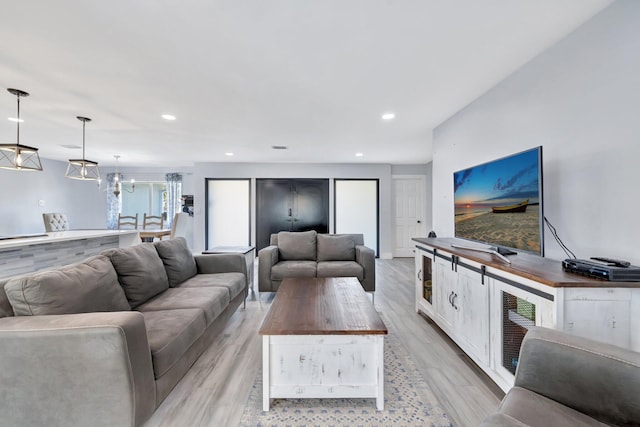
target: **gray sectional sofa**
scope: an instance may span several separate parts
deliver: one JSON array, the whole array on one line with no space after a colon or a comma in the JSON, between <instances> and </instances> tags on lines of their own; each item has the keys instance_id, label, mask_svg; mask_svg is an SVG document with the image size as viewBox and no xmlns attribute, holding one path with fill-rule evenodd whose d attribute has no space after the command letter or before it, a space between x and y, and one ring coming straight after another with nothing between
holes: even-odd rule
<instances>
[{"instance_id":1,"label":"gray sectional sofa","mask_svg":"<svg viewBox=\"0 0 640 427\"><path fill-rule=\"evenodd\" d=\"M281 232L271 235L270 245L260 250L258 254L259 286L259 292L276 292L283 278L296 277L357 277L366 292L375 292L375 251L365 246L362 234L319 234L314 231L305 232Z\"/></svg>"},{"instance_id":2,"label":"gray sectional sofa","mask_svg":"<svg viewBox=\"0 0 640 427\"><path fill-rule=\"evenodd\" d=\"M623 426L640 426L640 353L551 329L536 327L528 331L522 343L514 387L509 390L496 411L482 422L481 427L538 427L561 426L599 427L608 425Z\"/></svg>"},{"instance_id":3,"label":"gray sectional sofa","mask_svg":"<svg viewBox=\"0 0 640 427\"><path fill-rule=\"evenodd\" d=\"M228 319L247 296L247 271L244 257L238 254L192 255L183 238L106 251L78 264L0 281L0 426L140 426L145 422L216 336L223 330Z\"/></svg>"}]
</instances>

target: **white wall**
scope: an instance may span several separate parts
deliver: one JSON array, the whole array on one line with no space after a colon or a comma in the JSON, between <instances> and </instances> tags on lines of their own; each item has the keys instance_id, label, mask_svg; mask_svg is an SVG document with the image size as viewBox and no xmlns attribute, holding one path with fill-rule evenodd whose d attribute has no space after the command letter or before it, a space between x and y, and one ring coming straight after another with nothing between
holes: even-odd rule
<instances>
[{"instance_id":1,"label":"white wall","mask_svg":"<svg viewBox=\"0 0 640 427\"><path fill-rule=\"evenodd\" d=\"M468 167L539 145L543 145L545 215L557 229L565 244L581 258L599 255L625 259L640 266L640 227L638 223L640 208L640 56L640 1L619 0L557 44L536 58L484 95L435 129L433 147L433 214L434 228L439 236L453 236L453 172ZM545 252L547 257L560 260L566 257L547 230L545 237Z\"/></svg>"},{"instance_id":2,"label":"white wall","mask_svg":"<svg viewBox=\"0 0 640 427\"><path fill-rule=\"evenodd\" d=\"M196 163L193 172L194 190L194 251L198 252L204 249L204 216L205 178L351 178L368 178L379 179L380 187L380 258L390 258L392 253L391 242L391 208L390 204L391 180L391 165L387 164L292 164L218 163ZM333 188L330 188L330 212L333 212ZM252 216L252 227L255 231L255 212ZM251 197L255 202L255 193ZM333 230L333 224L330 224L330 230Z\"/></svg>"}]
</instances>

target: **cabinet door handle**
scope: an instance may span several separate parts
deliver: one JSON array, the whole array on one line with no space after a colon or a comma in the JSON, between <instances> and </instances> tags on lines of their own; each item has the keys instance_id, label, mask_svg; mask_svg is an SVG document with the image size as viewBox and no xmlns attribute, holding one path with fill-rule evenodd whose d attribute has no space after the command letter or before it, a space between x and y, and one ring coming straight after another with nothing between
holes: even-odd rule
<instances>
[{"instance_id":1,"label":"cabinet door handle","mask_svg":"<svg viewBox=\"0 0 640 427\"><path fill-rule=\"evenodd\" d=\"M454 292L452 291L449 296L448 299L450 304L453 305L453 301L452 300Z\"/></svg>"},{"instance_id":2,"label":"cabinet door handle","mask_svg":"<svg viewBox=\"0 0 640 427\"><path fill-rule=\"evenodd\" d=\"M457 293L456 295L455 293L452 300L452 304L455 310L458 310L458 306L455 303L458 297Z\"/></svg>"},{"instance_id":3,"label":"cabinet door handle","mask_svg":"<svg viewBox=\"0 0 640 427\"><path fill-rule=\"evenodd\" d=\"M419 270L417 275L418 279L422 281L423 280L421 274L422 274L422 270Z\"/></svg>"}]
</instances>

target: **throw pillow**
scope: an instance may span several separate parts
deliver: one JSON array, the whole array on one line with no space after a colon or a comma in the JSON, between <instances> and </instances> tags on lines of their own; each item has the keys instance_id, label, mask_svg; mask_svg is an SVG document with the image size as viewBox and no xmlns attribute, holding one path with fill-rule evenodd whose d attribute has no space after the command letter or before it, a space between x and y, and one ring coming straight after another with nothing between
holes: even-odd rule
<instances>
[{"instance_id":1,"label":"throw pillow","mask_svg":"<svg viewBox=\"0 0 640 427\"><path fill-rule=\"evenodd\" d=\"M348 235L332 235L320 234L317 236L318 250L318 261L355 261L355 243L353 237Z\"/></svg>"},{"instance_id":2,"label":"throw pillow","mask_svg":"<svg viewBox=\"0 0 640 427\"><path fill-rule=\"evenodd\" d=\"M153 244L148 243L145 243L130 247L108 250L104 252L110 259L118 275L118 279L123 289L132 308L135 308L160 293L169 288L169 284L167 274L165 270L164 265Z\"/></svg>"},{"instance_id":3,"label":"throw pillow","mask_svg":"<svg viewBox=\"0 0 640 427\"><path fill-rule=\"evenodd\" d=\"M280 259L285 260L303 260L316 261L316 231L312 230L311 231L301 232L278 232L278 246Z\"/></svg>"},{"instance_id":4,"label":"throw pillow","mask_svg":"<svg viewBox=\"0 0 640 427\"><path fill-rule=\"evenodd\" d=\"M185 238L179 237L171 240L162 240L154 243L157 251L164 265L168 278L170 287L174 287L182 283L197 274L197 268L195 260L190 250L187 245Z\"/></svg>"},{"instance_id":5,"label":"throw pillow","mask_svg":"<svg viewBox=\"0 0 640 427\"><path fill-rule=\"evenodd\" d=\"M5 285L5 291L16 316L29 315L49 315L115 311L127 311L131 309L128 303L123 290L119 284L116 272L108 258L104 256L98 255L87 260L82 263L44 272L22 276L9 280Z\"/></svg>"}]
</instances>

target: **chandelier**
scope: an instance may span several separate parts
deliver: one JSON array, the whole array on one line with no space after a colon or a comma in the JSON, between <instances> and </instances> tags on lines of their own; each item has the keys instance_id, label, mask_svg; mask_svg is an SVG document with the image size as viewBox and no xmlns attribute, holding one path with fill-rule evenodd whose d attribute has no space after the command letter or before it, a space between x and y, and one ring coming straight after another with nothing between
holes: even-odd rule
<instances>
[{"instance_id":1,"label":"chandelier","mask_svg":"<svg viewBox=\"0 0 640 427\"><path fill-rule=\"evenodd\" d=\"M120 173L119 175L118 168L118 161L120 156L118 155L114 155L116 162L115 172L114 179L114 189L113 193L117 198L121 194ZM131 190L126 189L122 188L123 191L128 191L126 192L133 193L135 190L135 180L131 178L130 184L131 182Z\"/></svg>"}]
</instances>

